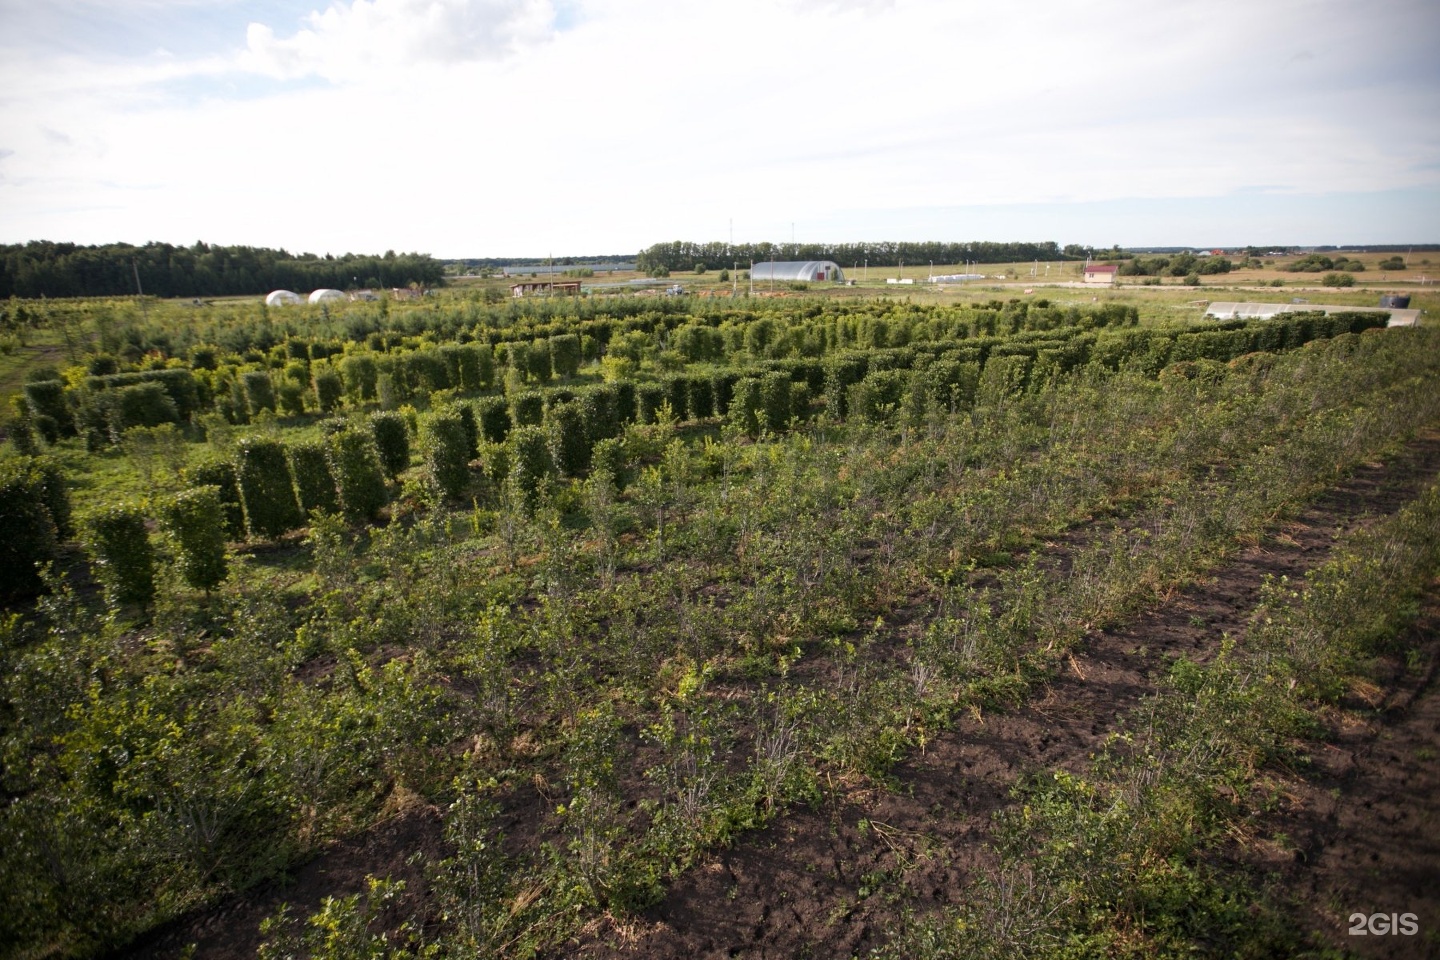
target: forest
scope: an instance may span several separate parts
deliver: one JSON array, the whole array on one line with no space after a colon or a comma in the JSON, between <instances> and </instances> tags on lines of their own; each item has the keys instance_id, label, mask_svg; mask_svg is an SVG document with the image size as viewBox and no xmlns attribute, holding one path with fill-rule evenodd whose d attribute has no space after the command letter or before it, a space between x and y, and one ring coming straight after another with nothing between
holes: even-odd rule
<instances>
[{"instance_id":1,"label":"forest","mask_svg":"<svg viewBox=\"0 0 1440 960\"><path fill-rule=\"evenodd\" d=\"M923 264L1003 263L1084 259L1084 252L1063 252L1055 242L878 242L845 244L781 243L733 244L717 242L703 243L678 241L655 244L641 251L636 258L637 268L645 273L662 268L673 272L690 271L701 265L708 271L748 266L751 262L831 260L848 270L865 263L871 266L895 266L902 263Z\"/></svg>"},{"instance_id":2,"label":"forest","mask_svg":"<svg viewBox=\"0 0 1440 960\"><path fill-rule=\"evenodd\" d=\"M139 246L122 243L92 246L34 240L25 244L0 245L0 298L115 297L139 293L166 298L220 297L263 294L278 288L304 292L319 288L394 288L416 284L429 288L443 283L443 264L424 254L319 256L243 246L219 246L199 242L190 247L153 242Z\"/></svg>"},{"instance_id":3,"label":"forest","mask_svg":"<svg viewBox=\"0 0 1440 960\"><path fill-rule=\"evenodd\" d=\"M1432 589L1440 566L1440 338L1431 328L1387 329L1384 312L1295 313L1261 321L1159 320L1142 300L976 297L948 305L889 298L582 298L488 303L474 290L425 300L267 309L240 301L206 311L121 300L15 301L32 336L53 336L61 359L28 370L0 459L0 952L12 957L679 957L709 954L907 957L1320 956L1358 896L1300 883L1305 803L1344 737L1375 736L1387 690L1424 690L1436 653ZM1435 898L1406 901L1430 925Z\"/></svg>"}]
</instances>

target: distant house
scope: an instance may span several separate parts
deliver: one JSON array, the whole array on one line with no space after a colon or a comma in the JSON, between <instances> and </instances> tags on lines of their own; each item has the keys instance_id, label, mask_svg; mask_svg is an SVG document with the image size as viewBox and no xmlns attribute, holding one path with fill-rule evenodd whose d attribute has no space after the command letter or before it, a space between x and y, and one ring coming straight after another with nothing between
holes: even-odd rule
<instances>
[{"instance_id":1,"label":"distant house","mask_svg":"<svg viewBox=\"0 0 1440 960\"><path fill-rule=\"evenodd\" d=\"M544 293L552 295L569 295L578 296L581 292L582 282L578 280L563 281L547 280L530 280L511 285L512 297L518 298L537 293Z\"/></svg>"},{"instance_id":2,"label":"distant house","mask_svg":"<svg viewBox=\"0 0 1440 960\"><path fill-rule=\"evenodd\" d=\"M1087 264L1084 269L1084 282L1088 284L1114 285L1118 271L1118 266L1109 264Z\"/></svg>"}]
</instances>

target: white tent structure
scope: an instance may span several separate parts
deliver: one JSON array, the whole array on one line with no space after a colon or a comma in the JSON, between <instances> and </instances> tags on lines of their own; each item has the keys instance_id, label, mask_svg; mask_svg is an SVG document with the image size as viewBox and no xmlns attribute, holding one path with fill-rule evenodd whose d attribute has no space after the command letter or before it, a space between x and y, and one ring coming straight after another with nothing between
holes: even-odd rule
<instances>
[{"instance_id":1,"label":"white tent structure","mask_svg":"<svg viewBox=\"0 0 1440 960\"><path fill-rule=\"evenodd\" d=\"M792 262L764 262L754 264L750 271L752 280L757 281L769 280L784 281L831 281L842 284L845 278L841 269L834 261L794 261Z\"/></svg>"},{"instance_id":2,"label":"white tent structure","mask_svg":"<svg viewBox=\"0 0 1440 960\"><path fill-rule=\"evenodd\" d=\"M264 302L267 307L275 307L299 304L303 302L301 297L295 293L290 291L281 289L273 291L267 295Z\"/></svg>"},{"instance_id":3,"label":"white tent structure","mask_svg":"<svg viewBox=\"0 0 1440 960\"><path fill-rule=\"evenodd\" d=\"M346 296L342 291L333 289L324 288L313 291L309 296L309 303L312 304L347 300Z\"/></svg>"}]
</instances>

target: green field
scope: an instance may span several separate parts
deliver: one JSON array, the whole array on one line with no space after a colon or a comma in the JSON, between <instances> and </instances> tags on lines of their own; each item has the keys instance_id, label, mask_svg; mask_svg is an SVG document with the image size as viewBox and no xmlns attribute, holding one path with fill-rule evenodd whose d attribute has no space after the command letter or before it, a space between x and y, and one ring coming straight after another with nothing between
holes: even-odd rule
<instances>
[{"instance_id":1,"label":"green field","mask_svg":"<svg viewBox=\"0 0 1440 960\"><path fill-rule=\"evenodd\" d=\"M0 948L11 957L160 956L688 956L730 945L745 955L1144 957L1321 955L1352 903L1288 894L1264 862L1298 830L1283 815L1333 730L1376 721L1372 695L1426 677L1436 640L1411 628L1434 600L1439 509L1440 337L1432 326L1388 330L1377 313L1295 314L1269 321L1204 321L1200 299L1284 299L1315 285L1314 301L1368 307L1396 278L1338 290L1266 266L1184 283L1097 290L1042 285L1020 264L982 267L1015 279L952 287L886 286L880 267L856 287L769 290L733 299L715 273L679 278L688 295L509 299L505 280L463 281L424 300L265 309L257 302L30 302L0 361L9 417L0 471L4 564ZM1085 687L1110 639L1148 618L1169 616L1189 647L1143 631L1109 694ZM1324 530L1295 566L1236 567L1260 546L1277 555L1309 529ZM1214 580L1231 585L1213 604L1178 599ZM1370 476L1385 500L1333 493ZM1417 287L1413 307L1437 310L1437 296Z\"/></svg>"}]
</instances>

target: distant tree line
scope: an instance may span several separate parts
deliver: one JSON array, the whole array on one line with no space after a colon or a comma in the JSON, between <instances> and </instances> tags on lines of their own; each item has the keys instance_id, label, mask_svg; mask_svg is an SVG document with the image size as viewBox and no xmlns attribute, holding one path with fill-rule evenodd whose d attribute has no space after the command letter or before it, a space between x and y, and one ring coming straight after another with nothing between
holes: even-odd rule
<instances>
[{"instance_id":1,"label":"distant tree line","mask_svg":"<svg viewBox=\"0 0 1440 960\"><path fill-rule=\"evenodd\" d=\"M121 243L93 246L33 240L25 245L0 245L0 297L42 297L120 296L137 294L137 273L142 293L162 297L204 297L257 294L275 289L310 290L322 288L433 286L442 283L443 263L423 254L405 254L320 256L244 246L219 246L200 243L187 247L154 242L139 246Z\"/></svg>"},{"instance_id":2,"label":"distant tree line","mask_svg":"<svg viewBox=\"0 0 1440 960\"><path fill-rule=\"evenodd\" d=\"M863 263L880 267L933 262L937 264L975 263L1008 263L1033 260L1057 261L1078 258L1063 252L1056 242L952 242L885 242L842 244L730 244L721 242L701 243L676 241L656 244L640 252L636 259L637 269L646 272L660 270L691 271L700 266L710 269L724 269L753 262L830 260L847 269Z\"/></svg>"}]
</instances>

